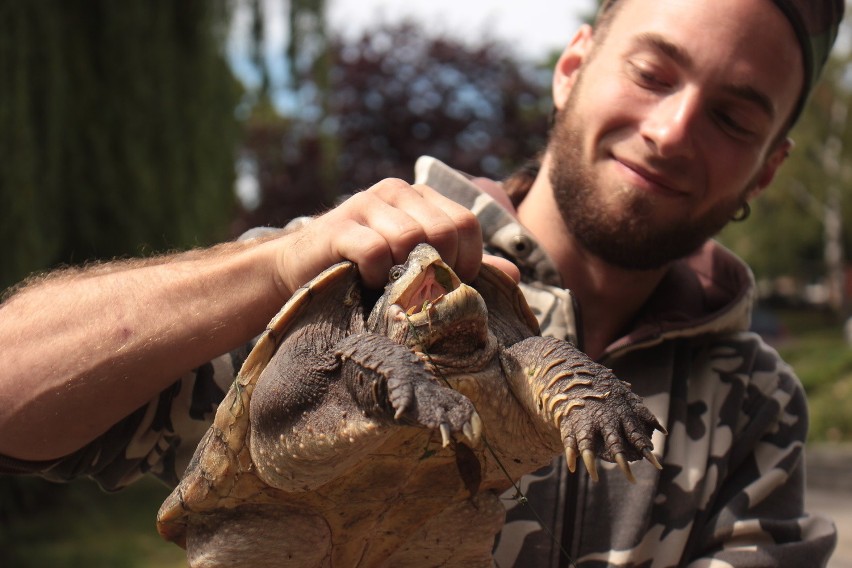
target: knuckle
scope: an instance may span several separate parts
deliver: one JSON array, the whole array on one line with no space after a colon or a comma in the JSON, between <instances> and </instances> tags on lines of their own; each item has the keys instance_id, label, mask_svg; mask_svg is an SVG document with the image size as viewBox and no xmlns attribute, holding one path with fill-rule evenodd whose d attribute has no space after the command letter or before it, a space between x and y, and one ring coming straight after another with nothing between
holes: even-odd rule
<instances>
[{"instance_id":1,"label":"knuckle","mask_svg":"<svg viewBox=\"0 0 852 568\"><path fill-rule=\"evenodd\" d=\"M395 239L397 246L395 252L398 252L397 257L401 255L407 256L408 252L418 244L427 241L427 232L420 224L413 221L401 221L398 225L397 233Z\"/></svg>"},{"instance_id":2,"label":"knuckle","mask_svg":"<svg viewBox=\"0 0 852 568\"><path fill-rule=\"evenodd\" d=\"M315 228L322 227L320 234L333 235L332 229L337 227L338 231L350 222L355 220L360 216L362 211L366 210L371 199L369 196L364 195L364 191L352 195L339 205L327 211L315 219Z\"/></svg>"},{"instance_id":3,"label":"knuckle","mask_svg":"<svg viewBox=\"0 0 852 568\"><path fill-rule=\"evenodd\" d=\"M367 285L373 287L381 287L384 283L389 270L393 264L387 245L383 240L377 239L371 242L363 242L356 261L360 274Z\"/></svg>"},{"instance_id":4,"label":"knuckle","mask_svg":"<svg viewBox=\"0 0 852 568\"><path fill-rule=\"evenodd\" d=\"M456 225L448 219L446 220L439 220L434 222L427 231L427 238L428 242L434 245L440 245L455 246L458 238L458 230Z\"/></svg>"},{"instance_id":5,"label":"knuckle","mask_svg":"<svg viewBox=\"0 0 852 568\"><path fill-rule=\"evenodd\" d=\"M397 178L386 178L373 185L368 191L373 193L390 196L394 196L401 190L411 189L411 187L408 183L401 179Z\"/></svg>"},{"instance_id":6,"label":"knuckle","mask_svg":"<svg viewBox=\"0 0 852 568\"><path fill-rule=\"evenodd\" d=\"M452 216L453 222L460 232L465 234L472 233L478 233L480 230L479 222L475 214L466 208L462 207L459 211L454 212Z\"/></svg>"},{"instance_id":7,"label":"knuckle","mask_svg":"<svg viewBox=\"0 0 852 568\"><path fill-rule=\"evenodd\" d=\"M411 185L410 187L415 190L419 193L425 196L436 195L442 195L431 187L425 184L420 183L416 183Z\"/></svg>"}]
</instances>

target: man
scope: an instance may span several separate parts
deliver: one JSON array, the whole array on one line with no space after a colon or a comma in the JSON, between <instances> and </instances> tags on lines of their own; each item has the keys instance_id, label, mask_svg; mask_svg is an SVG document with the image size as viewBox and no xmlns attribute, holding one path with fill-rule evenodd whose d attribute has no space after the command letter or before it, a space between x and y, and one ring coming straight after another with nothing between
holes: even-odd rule
<instances>
[{"instance_id":1,"label":"man","mask_svg":"<svg viewBox=\"0 0 852 568\"><path fill-rule=\"evenodd\" d=\"M757 337L745 332L754 290L748 268L709 239L766 187L791 148L786 136L827 56L844 9L840 0L609 0L594 27L583 26L556 64L553 82L555 125L535 178L528 184L512 184L514 208L493 182L478 180L483 193L463 176L428 158L418 163L418 186L387 179L329 212L284 233L159 260L105 266L55 275L20 290L0 310L2 354L0 452L5 471L37 471L54 479L90 474L109 487L121 486L147 470L173 482L241 359L239 354L221 357L254 337L297 286L342 257L357 262L366 282L376 287L417 242L430 241L467 280L478 270L482 246L518 264L525 292L548 333L580 340L586 351L628 381L670 432L653 440L664 469L634 466L637 484L629 485L607 466L596 484L583 472L568 474L562 460L523 483L531 506L510 504L507 523L494 552L499 565L635 566L823 566L837 538L832 524L803 513L803 443L808 429L804 394L792 371ZM570 289L584 312L579 321Z\"/></svg>"}]
</instances>

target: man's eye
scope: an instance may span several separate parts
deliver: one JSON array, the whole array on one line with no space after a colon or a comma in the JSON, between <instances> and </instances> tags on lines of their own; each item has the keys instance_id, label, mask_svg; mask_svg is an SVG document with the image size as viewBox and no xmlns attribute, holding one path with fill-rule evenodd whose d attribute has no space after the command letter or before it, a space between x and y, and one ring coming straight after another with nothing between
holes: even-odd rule
<instances>
[{"instance_id":1,"label":"man's eye","mask_svg":"<svg viewBox=\"0 0 852 568\"><path fill-rule=\"evenodd\" d=\"M733 135L742 138L751 137L754 133L751 129L744 125L730 114L725 112L716 112L716 119L721 128L727 131Z\"/></svg>"},{"instance_id":2,"label":"man's eye","mask_svg":"<svg viewBox=\"0 0 852 568\"><path fill-rule=\"evenodd\" d=\"M628 64L629 73L635 82L644 88L657 89L668 87L668 84L656 70L645 62L639 62L629 61Z\"/></svg>"}]
</instances>

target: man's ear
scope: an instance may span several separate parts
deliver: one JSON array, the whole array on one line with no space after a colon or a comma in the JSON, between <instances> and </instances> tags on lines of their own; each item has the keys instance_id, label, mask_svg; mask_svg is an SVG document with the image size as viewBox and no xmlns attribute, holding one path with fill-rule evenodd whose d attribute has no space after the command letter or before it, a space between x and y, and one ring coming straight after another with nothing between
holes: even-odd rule
<instances>
[{"instance_id":1,"label":"man's ear","mask_svg":"<svg viewBox=\"0 0 852 568\"><path fill-rule=\"evenodd\" d=\"M577 73L586 57L590 53L594 40L592 27L584 23L577 32L561 55L555 66L553 75L552 90L554 105L557 110L561 110L567 100L576 79Z\"/></svg>"},{"instance_id":2,"label":"man's ear","mask_svg":"<svg viewBox=\"0 0 852 568\"><path fill-rule=\"evenodd\" d=\"M794 147L794 142L791 138L787 137L777 145L767 158L762 167L762 169L757 178L757 183L748 198L754 197L761 193L773 180L778 169L785 161Z\"/></svg>"}]
</instances>

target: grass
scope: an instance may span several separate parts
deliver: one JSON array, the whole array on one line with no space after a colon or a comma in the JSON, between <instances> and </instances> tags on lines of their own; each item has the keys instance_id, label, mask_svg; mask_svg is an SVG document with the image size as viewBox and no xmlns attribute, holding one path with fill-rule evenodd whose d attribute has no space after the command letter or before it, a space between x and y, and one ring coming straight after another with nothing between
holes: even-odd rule
<instances>
[{"instance_id":1,"label":"grass","mask_svg":"<svg viewBox=\"0 0 852 568\"><path fill-rule=\"evenodd\" d=\"M843 324L819 312L797 311L783 311L778 314L790 336L777 347L784 359L792 365L807 391L811 418L810 440L817 442L852 442L852 365L852 349L844 339Z\"/></svg>"},{"instance_id":2,"label":"grass","mask_svg":"<svg viewBox=\"0 0 852 568\"><path fill-rule=\"evenodd\" d=\"M6 478L0 491L3 501L0 505L0 566L15 568L43 567L80 568L174 568L186 566L185 553L178 547L161 539L155 530L155 516L161 502L168 494L168 490L158 482L151 479L142 481L120 492L108 494L100 490L93 482L82 480L69 484L58 485L31 478Z\"/></svg>"}]
</instances>

